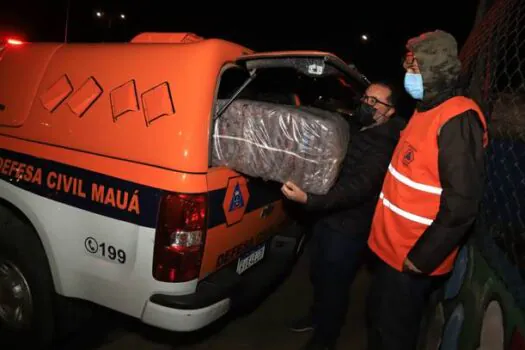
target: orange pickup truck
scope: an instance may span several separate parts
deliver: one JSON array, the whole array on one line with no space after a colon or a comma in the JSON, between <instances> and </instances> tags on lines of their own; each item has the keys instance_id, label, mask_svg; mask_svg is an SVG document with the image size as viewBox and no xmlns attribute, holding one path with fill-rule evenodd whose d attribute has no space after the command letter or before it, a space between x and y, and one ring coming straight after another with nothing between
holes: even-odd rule
<instances>
[{"instance_id":1,"label":"orange pickup truck","mask_svg":"<svg viewBox=\"0 0 525 350\"><path fill-rule=\"evenodd\" d=\"M60 300L85 300L137 318L147 324L173 331L191 331L204 327L227 313L236 302L271 283L291 266L300 248L304 235L292 225L282 200L279 184L246 177L231 169L211 167L213 121L222 114L216 106L217 99L231 101L240 96L278 98L283 103L320 106L324 100L349 101L365 89L369 82L358 71L332 54L321 52L280 52L256 53L235 43L217 39L205 39L190 33L142 33L128 43L96 44L70 43L7 43L0 47L0 218L3 224L0 234L0 337L15 337L19 344L27 339L49 342L57 327L63 323Z\"/></svg>"}]
</instances>

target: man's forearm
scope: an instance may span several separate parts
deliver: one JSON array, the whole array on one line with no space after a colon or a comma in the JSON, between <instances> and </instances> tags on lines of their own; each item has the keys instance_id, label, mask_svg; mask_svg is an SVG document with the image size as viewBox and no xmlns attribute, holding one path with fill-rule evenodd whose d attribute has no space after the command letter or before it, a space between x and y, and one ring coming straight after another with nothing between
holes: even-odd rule
<instances>
[{"instance_id":1,"label":"man's forearm","mask_svg":"<svg viewBox=\"0 0 525 350\"><path fill-rule=\"evenodd\" d=\"M344 196L350 196L350 194L346 192L344 187L340 186L336 186L331 189L328 193L324 195L320 195L308 194L306 206L307 210L315 211L322 210L331 210L342 207L344 203Z\"/></svg>"},{"instance_id":2,"label":"man's forearm","mask_svg":"<svg viewBox=\"0 0 525 350\"><path fill-rule=\"evenodd\" d=\"M389 164L378 158L375 168L371 168L366 171L359 172L359 169L345 181L342 181L335 186L325 195L308 195L308 199L306 205L308 210L345 210L357 206L370 199L379 191L386 171L382 168L381 163ZM385 169L388 166L384 165Z\"/></svg>"},{"instance_id":3,"label":"man's forearm","mask_svg":"<svg viewBox=\"0 0 525 350\"><path fill-rule=\"evenodd\" d=\"M443 209L434 222L424 233L406 257L421 271L428 274L435 270L460 244L471 229L476 217L476 213L457 215L446 213L448 209ZM477 208L477 201L463 200L465 206ZM457 201L458 204L462 201Z\"/></svg>"}]
</instances>

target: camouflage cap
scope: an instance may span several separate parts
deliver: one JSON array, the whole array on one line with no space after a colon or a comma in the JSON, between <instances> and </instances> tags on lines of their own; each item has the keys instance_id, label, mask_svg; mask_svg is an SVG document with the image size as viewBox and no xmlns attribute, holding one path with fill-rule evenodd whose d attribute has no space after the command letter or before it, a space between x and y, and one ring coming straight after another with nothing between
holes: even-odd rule
<instances>
[{"instance_id":1,"label":"camouflage cap","mask_svg":"<svg viewBox=\"0 0 525 350\"><path fill-rule=\"evenodd\" d=\"M461 63L458 56L458 46L454 37L450 34L441 30L437 30L432 32L426 32L407 41L406 48L413 53L416 59L423 78L425 93L425 99L433 96L446 89L450 88L457 82L461 69Z\"/></svg>"}]
</instances>

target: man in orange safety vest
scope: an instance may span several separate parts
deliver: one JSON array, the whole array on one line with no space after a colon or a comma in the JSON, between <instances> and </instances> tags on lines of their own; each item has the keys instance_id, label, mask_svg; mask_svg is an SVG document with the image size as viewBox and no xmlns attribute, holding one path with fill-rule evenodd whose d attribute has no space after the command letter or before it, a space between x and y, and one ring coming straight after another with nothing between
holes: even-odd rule
<instances>
[{"instance_id":1,"label":"man in orange safety vest","mask_svg":"<svg viewBox=\"0 0 525 350\"><path fill-rule=\"evenodd\" d=\"M484 181L484 150L487 144L487 127L484 114L473 100L460 94L457 89L461 65L457 52L457 44L453 36L445 32L437 30L423 34L408 41L406 47L408 51L403 64L406 71L405 80L405 89L417 102L415 111L403 132L392 157L375 212L368 244L378 261L369 296L369 349L415 350L422 314L428 297L443 281L452 268L459 246L476 218Z\"/></svg>"}]
</instances>

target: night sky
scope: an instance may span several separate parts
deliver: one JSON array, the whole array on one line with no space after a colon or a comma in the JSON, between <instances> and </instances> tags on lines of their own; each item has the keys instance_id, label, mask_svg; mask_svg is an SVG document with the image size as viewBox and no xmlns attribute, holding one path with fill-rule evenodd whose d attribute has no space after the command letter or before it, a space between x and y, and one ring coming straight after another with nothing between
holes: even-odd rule
<instances>
[{"instance_id":1,"label":"night sky","mask_svg":"<svg viewBox=\"0 0 525 350\"><path fill-rule=\"evenodd\" d=\"M451 32L461 45L467 37L474 21L477 0L409 1L377 1L371 0L339 2L315 1L309 7L305 3L256 1L239 3L228 1L215 2L211 7L196 1L115 1L71 0L69 21L68 40L72 42L128 41L138 33L146 31L181 32L193 32L201 36L221 38L237 42L257 51L297 49L311 49L333 52L344 60L355 64L370 79L388 79L402 84L401 59L405 51L404 46L407 39L427 30L442 29ZM45 4L27 6L27 2L5 0L0 6L0 36L17 35L31 41L63 41L67 6L65 0L53 1L53 5ZM104 20L96 18L95 11L104 11ZM370 38L366 43L360 39L364 33ZM120 19L120 13L126 14L125 20ZM112 18L110 29L107 19Z\"/></svg>"}]
</instances>

